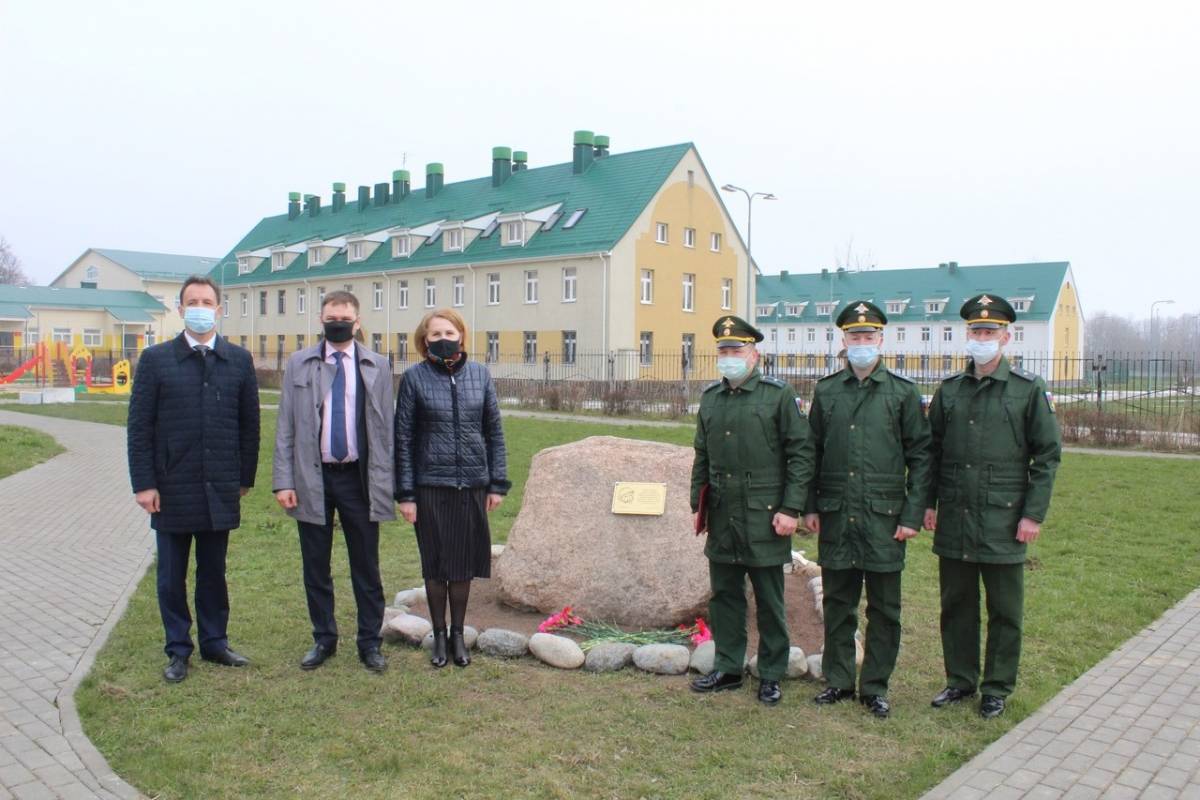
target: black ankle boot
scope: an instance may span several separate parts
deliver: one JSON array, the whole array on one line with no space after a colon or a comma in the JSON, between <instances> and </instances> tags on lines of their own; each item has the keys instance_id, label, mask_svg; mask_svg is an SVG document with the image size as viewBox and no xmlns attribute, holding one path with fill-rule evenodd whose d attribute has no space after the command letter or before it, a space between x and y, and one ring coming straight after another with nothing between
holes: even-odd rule
<instances>
[{"instance_id":1,"label":"black ankle boot","mask_svg":"<svg viewBox=\"0 0 1200 800\"><path fill-rule=\"evenodd\" d=\"M433 628L433 641L431 657L431 664L436 668L441 668L447 665L447 630L444 628Z\"/></svg>"},{"instance_id":2,"label":"black ankle boot","mask_svg":"<svg viewBox=\"0 0 1200 800\"><path fill-rule=\"evenodd\" d=\"M456 666L463 667L467 666L471 661L468 649L464 642L463 627L452 626L450 629L450 648L453 659Z\"/></svg>"}]
</instances>

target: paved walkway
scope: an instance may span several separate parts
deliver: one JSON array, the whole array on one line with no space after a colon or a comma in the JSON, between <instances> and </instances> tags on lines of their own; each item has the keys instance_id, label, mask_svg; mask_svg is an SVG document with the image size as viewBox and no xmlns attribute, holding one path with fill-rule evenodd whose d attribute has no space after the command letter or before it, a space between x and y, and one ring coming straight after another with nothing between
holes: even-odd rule
<instances>
[{"instance_id":1,"label":"paved walkway","mask_svg":"<svg viewBox=\"0 0 1200 800\"><path fill-rule=\"evenodd\" d=\"M1200 798L1200 594L1197 590L1058 694L1054 699L1015 727L925 796L929 800L959 800L1021 798Z\"/></svg>"},{"instance_id":2,"label":"paved walkway","mask_svg":"<svg viewBox=\"0 0 1200 800\"><path fill-rule=\"evenodd\" d=\"M38 429L55 437L68 451L33 468L0 480L0 800L46 798L137 798L139 793L115 775L82 731L72 697L151 559L153 548L146 516L131 498L125 459L125 429L120 427L0 411L0 423Z\"/></svg>"}]
</instances>

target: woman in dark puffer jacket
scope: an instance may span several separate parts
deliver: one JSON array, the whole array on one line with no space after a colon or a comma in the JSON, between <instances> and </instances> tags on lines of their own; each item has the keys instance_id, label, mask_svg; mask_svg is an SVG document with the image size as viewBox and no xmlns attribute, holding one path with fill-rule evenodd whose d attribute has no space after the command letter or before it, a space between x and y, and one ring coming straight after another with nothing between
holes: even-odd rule
<instances>
[{"instance_id":1,"label":"woman in dark puffer jacket","mask_svg":"<svg viewBox=\"0 0 1200 800\"><path fill-rule=\"evenodd\" d=\"M469 361L463 346L467 335L466 324L456 311L441 308L426 315L414 332L414 344L424 359L405 371L397 396L395 423L396 498L402 517L415 526L434 637L431 664L442 668L447 662L446 603L450 604L449 650L456 666L465 666L471 662L462 632L472 578L490 576L491 546L487 514L499 506L510 487L506 472L506 454L497 397L489 371L481 364Z\"/></svg>"}]
</instances>

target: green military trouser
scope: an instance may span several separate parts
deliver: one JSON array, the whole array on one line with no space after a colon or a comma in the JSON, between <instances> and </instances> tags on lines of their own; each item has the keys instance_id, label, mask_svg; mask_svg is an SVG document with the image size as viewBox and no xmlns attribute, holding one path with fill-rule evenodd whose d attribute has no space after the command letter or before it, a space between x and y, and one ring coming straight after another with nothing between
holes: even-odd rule
<instances>
[{"instance_id":1,"label":"green military trouser","mask_svg":"<svg viewBox=\"0 0 1200 800\"><path fill-rule=\"evenodd\" d=\"M982 694L1003 697L1010 696L1015 686L1021 648L1024 584L1024 564L985 564L968 562L943 557L939 559L941 610L940 625L945 669L949 688L973 691L977 686ZM984 585L988 618L983 680L980 685L980 610L979 587L981 578Z\"/></svg>"},{"instance_id":2,"label":"green military trouser","mask_svg":"<svg viewBox=\"0 0 1200 800\"><path fill-rule=\"evenodd\" d=\"M867 592L867 624L864 661L859 683L859 694L886 696L890 677L894 669L900 645L901 572L879 572L850 569L841 570L824 568L822 572L823 604L825 631L822 667L828 686L845 690L853 690L855 686L855 652L854 637L858 624L857 611L864 581Z\"/></svg>"},{"instance_id":3,"label":"green military trouser","mask_svg":"<svg viewBox=\"0 0 1200 800\"><path fill-rule=\"evenodd\" d=\"M786 674L790 644L787 628L784 598L784 574L782 565L755 567L709 561L712 596L709 603L709 614L716 650L714 669L727 673L740 675L744 671L747 642L747 605L744 578L749 575L755 594L756 618L759 636L758 665L760 680L782 680Z\"/></svg>"}]
</instances>

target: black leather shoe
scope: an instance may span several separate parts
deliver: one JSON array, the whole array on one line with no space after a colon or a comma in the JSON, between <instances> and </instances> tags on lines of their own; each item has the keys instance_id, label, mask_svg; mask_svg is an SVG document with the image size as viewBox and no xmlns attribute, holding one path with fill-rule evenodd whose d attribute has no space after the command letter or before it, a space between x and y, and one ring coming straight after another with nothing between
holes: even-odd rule
<instances>
[{"instance_id":1,"label":"black leather shoe","mask_svg":"<svg viewBox=\"0 0 1200 800\"><path fill-rule=\"evenodd\" d=\"M455 666L464 667L470 664L471 660L468 649L465 644L463 629L460 627L451 627L449 634L449 646Z\"/></svg>"},{"instance_id":2,"label":"black leather shoe","mask_svg":"<svg viewBox=\"0 0 1200 800\"><path fill-rule=\"evenodd\" d=\"M1003 697L987 695L982 695L979 711L981 717L985 719L992 719L1000 716L1004 713L1006 705L1006 701Z\"/></svg>"},{"instance_id":3,"label":"black leather shoe","mask_svg":"<svg viewBox=\"0 0 1200 800\"><path fill-rule=\"evenodd\" d=\"M172 655L168 665L163 672L163 676L166 681L170 683L178 683L183 681L188 675L188 658L174 655Z\"/></svg>"},{"instance_id":4,"label":"black leather shoe","mask_svg":"<svg viewBox=\"0 0 1200 800\"><path fill-rule=\"evenodd\" d=\"M214 653L200 654L203 660L225 666L234 667L243 667L249 665L250 660L230 648L226 648L225 650Z\"/></svg>"},{"instance_id":5,"label":"black leather shoe","mask_svg":"<svg viewBox=\"0 0 1200 800\"><path fill-rule=\"evenodd\" d=\"M742 675L727 673L718 670L714 670L706 675L693 680L690 685L692 691L700 693L707 693L738 689L744 684Z\"/></svg>"},{"instance_id":6,"label":"black leather shoe","mask_svg":"<svg viewBox=\"0 0 1200 800\"><path fill-rule=\"evenodd\" d=\"M885 697L878 695L865 695L861 697L860 701L875 718L886 719L890 714L890 705Z\"/></svg>"},{"instance_id":7,"label":"black leather shoe","mask_svg":"<svg viewBox=\"0 0 1200 800\"><path fill-rule=\"evenodd\" d=\"M381 673L386 671L388 667L387 661L378 648L373 647L360 651L359 657L366 668L372 672Z\"/></svg>"},{"instance_id":8,"label":"black leather shoe","mask_svg":"<svg viewBox=\"0 0 1200 800\"><path fill-rule=\"evenodd\" d=\"M430 661L433 667L437 668L441 668L447 665L448 661L447 654L447 632L446 628L435 628L433 631L433 642Z\"/></svg>"},{"instance_id":9,"label":"black leather shoe","mask_svg":"<svg viewBox=\"0 0 1200 800\"><path fill-rule=\"evenodd\" d=\"M855 696L854 690L850 689L841 689L834 687L828 687L813 698L813 702L820 705L832 705L847 700L852 700Z\"/></svg>"},{"instance_id":10,"label":"black leather shoe","mask_svg":"<svg viewBox=\"0 0 1200 800\"><path fill-rule=\"evenodd\" d=\"M779 703L782 697L782 693L779 681L769 680L762 680L760 684L758 692L758 700L762 703L768 706L773 706Z\"/></svg>"},{"instance_id":11,"label":"black leather shoe","mask_svg":"<svg viewBox=\"0 0 1200 800\"><path fill-rule=\"evenodd\" d=\"M974 696L976 693L975 689L963 690L951 687L945 687L931 702L932 707L939 708L956 703Z\"/></svg>"},{"instance_id":12,"label":"black leather shoe","mask_svg":"<svg viewBox=\"0 0 1200 800\"><path fill-rule=\"evenodd\" d=\"M300 667L305 670L312 670L322 665L323 663L336 654L336 645L325 645L317 643L313 646L303 658L300 663Z\"/></svg>"}]
</instances>

